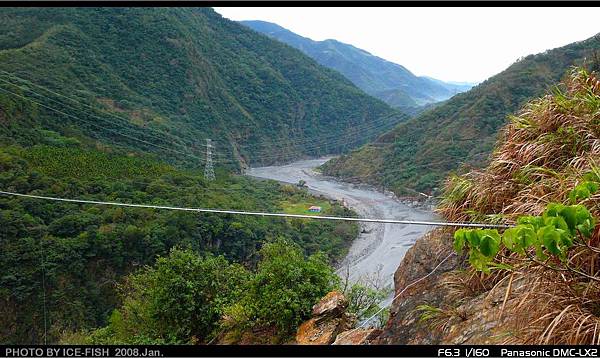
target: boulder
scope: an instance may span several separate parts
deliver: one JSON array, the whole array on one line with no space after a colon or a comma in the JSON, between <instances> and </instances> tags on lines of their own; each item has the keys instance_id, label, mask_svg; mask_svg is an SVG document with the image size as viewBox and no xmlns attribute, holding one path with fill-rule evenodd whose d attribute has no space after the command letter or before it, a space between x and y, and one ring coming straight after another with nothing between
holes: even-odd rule
<instances>
[{"instance_id":1,"label":"boulder","mask_svg":"<svg viewBox=\"0 0 600 358\"><path fill-rule=\"evenodd\" d=\"M313 345L325 345L333 343L339 333L345 329L345 325L343 321L343 317L336 317L338 318L325 319L313 318L303 323L297 331L296 340L298 344Z\"/></svg>"}]
</instances>

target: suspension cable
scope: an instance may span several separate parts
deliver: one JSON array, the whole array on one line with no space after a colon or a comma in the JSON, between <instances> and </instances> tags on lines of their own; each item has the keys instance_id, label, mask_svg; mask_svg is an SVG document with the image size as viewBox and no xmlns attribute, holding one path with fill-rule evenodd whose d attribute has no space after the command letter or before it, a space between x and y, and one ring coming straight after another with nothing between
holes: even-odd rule
<instances>
[{"instance_id":1,"label":"suspension cable","mask_svg":"<svg viewBox=\"0 0 600 358\"><path fill-rule=\"evenodd\" d=\"M321 220L331 220L344 221L365 222L414 225L439 226L462 227L508 228L513 225L494 224L465 222L447 222L421 221L401 220L382 218L358 218L330 216L323 216L296 214L261 212L244 211L221 209L195 208L153 205L143 204L135 204L116 202L96 201L92 200L74 199L44 196L3 191L0 191L0 194L11 196L25 197L29 198L45 200L68 202L84 204L106 205L115 206L172 210L184 211L229 214L256 216L303 218Z\"/></svg>"}]
</instances>

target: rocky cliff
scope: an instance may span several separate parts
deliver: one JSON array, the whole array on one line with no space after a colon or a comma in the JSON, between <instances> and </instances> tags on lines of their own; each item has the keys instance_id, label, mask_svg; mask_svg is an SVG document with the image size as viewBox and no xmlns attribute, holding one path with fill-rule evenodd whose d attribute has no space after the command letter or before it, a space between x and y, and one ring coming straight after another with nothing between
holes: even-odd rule
<instances>
[{"instance_id":1,"label":"rocky cliff","mask_svg":"<svg viewBox=\"0 0 600 358\"><path fill-rule=\"evenodd\" d=\"M503 308L515 304L515 293L506 296L507 286L511 285L512 290L522 289L524 281L520 279L518 286L508 280L487 292L483 286L478 290L469 292L467 288L472 283L473 277L462 277L468 266L465 256L453 255L451 231L442 229L433 231L416 242L406 255L394 276L396 296L408 285L418 280L437 268L433 274L426 279L410 287L393 301L389 320L377 339L373 340L372 344L500 344L508 333L504 327L509 323L509 316L503 314ZM449 255L448 259L439 265Z\"/></svg>"}]
</instances>

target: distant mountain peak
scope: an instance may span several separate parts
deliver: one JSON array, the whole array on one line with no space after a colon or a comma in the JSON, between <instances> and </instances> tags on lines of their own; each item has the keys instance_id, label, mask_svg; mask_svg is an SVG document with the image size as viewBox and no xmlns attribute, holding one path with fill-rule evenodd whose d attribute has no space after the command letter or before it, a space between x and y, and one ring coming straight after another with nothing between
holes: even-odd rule
<instances>
[{"instance_id":1,"label":"distant mountain peak","mask_svg":"<svg viewBox=\"0 0 600 358\"><path fill-rule=\"evenodd\" d=\"M408 112L414 112L416 107L427 105L448 99L457 93L466 91L473 86L468 83L456 83L446 82L425 76L416 76L402 65L388 61L365 50L334 39L329 39L318 41L299 35L274 23L259 20L242 21L240 22L256 31L278 40L298 49L321 64L339 72L368 94L376 97L395 107L401 108Z\"/></svg>"}]
</instances>

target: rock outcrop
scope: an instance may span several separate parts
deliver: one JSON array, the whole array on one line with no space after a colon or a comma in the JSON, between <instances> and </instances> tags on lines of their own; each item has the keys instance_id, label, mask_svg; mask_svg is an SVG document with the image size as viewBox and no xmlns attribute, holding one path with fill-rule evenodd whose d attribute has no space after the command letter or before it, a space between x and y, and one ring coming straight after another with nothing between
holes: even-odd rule
<instances>
[{"instance_id":1,"label":"rock outcrop","mask_svg":"<svg viewBox=\"0 0 600 358\"><path fill-rule=\"evenodd\" d=\"M325 345L333 343L341 332L348 330L353 326L355 319L352 315L345 311L348 306L348 302L342 293L336 291L332 291L322 298L320 302L315 305L312 312L313 317L309 320L301 324L297 331L296 340L298 344L320 344Z\"/></svg>"},{"instance_id":2,"label":"rock outcrop","mask_svg":"<svg viewBox=\"0 0 600 358\"><path fill-rule=\"evenodd\" d=\"M526 290L530 283L527 275L514 280L507 279L499 283L494 289L469 296L462 296L459 300L449 293L448 279L454 270L468 266L464 256L453 255L441 265L432 275L409 288L393 302L388 322L377 337L367 344L505 344L512 328L520 324L511 320L514 318L502 311L513 309L519 303L517 297ZM452 234L439 228L418 240L405 256L394 277L396 295L402 291L406 286L427 275L445 258L452 252ZM443 309L437 322L421 320L422 312L418 308L421 304ZM520 343L515 337L510 343Z\"/></svg>"},{"instance_id":3,"label":"rock outcrop","mask_svg":"<svg viewBox=\"0 0 600 358\"><path fill-rule=\"evenodd\" d=\"M334 345L361 345L370 344L383 332L379 329L374 329L356 328L340 333L333 344Z\"/></svg>"},{"instance_id":4,"label":"rock outcrop","mask_svg":"<svg viewBox=\"0 0 600 358\"><path fill-rule=\"evenodd\" d=\"M460 267L462 261L458 256L454 255L444 262L432 275L409 288L392 303L389 320L374 344L438 344L443 341L444 334L438 330L433 330L420 320L421 313L416 309L420 305L427 304L437 307L444 305L447 300L446 289L440 285L442 274ZM415 244L406 254L394 276L395 294L398 295L405 287L430 273L438 264L452 252L452 240L450 234L439 229L431 232L418 240Z\"/></svg>"}]
</instances>

